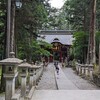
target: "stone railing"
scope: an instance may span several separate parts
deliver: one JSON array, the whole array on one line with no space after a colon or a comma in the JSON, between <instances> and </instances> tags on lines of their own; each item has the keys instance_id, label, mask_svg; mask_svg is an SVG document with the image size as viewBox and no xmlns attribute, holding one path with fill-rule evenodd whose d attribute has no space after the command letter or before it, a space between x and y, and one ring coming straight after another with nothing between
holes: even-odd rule
<instances>
[{"instance_id":1,"label":"stone railing","mask_svg":"<svg viewBox=\"0 0 100 100\"><path fill-rule=\"evenodd\" d=\"M5 100L30 100L34 92L36 85L36 83L37 85L43 73L43 70L44 68L42 64L37 65L29 64L25 61L20 60L16 58L11 57L13 58L8 58L1 61L0 62L1 65L5 65L6 69L7 69L5 73L4 72L4 76L6 80L6 85L5 96ZM15 87L16 84L15 83L16 77L20 79L16 79L21 81L18 82L20 83L17 89L15 89L16 85Z\"/></svg>"},{"instance_id":2,"label":"stone railing","mask_svg":"<svg viewBox=\"0 0 100 100\"><path fill-rule=\"evenodd\" d=\"M40 65L35 65L34 68L34 73L33 78L30 79L30 85L31 85L29 90L28 95L24 96L24 99L26 100L30 100L34 92L35 88L35 87L38 83L41 78L42 74L43 74L43 70L44 68L42 64Z\"/></svg>"},{"instance_id":3,"label":"stone railing","mask_svg":"<svg viewBox=\"0 0 100 100\"><path fill-rule=\"evenodd\" d=\"M93 80L93 65L89 64L81 64L77 63L75 64L76 68L77 74L83 76L81 77L90 78L88 79Z\"/></svg>"},{"instance_id":4,"label":"stone railing","mask_svg":"<svg viewBox=\"0 0 100 100\"><path fill-rule=\"evenodd\" d=\"M22 78L21 81L22 79L21 86L21 95L19 95L20 97L19 98L21 99L17 99L18 97L19 96L15 96L18 94L14 95L13 96L11 100L24 100L22 99L26 100L30 100L34 92L36 84L38 84L39 81L43 73L43 65L33 65L33 69L31 66L31 70L28 66L28 70L29 70L27 74L25 75L27 75L26 78L28 75L29 78L28 83L27 81L27 77L25 82L25 76L23 73L21 77ZM27 86L25 83L26 82L29 84ZM27 89L25 88L30 87Z\"/></svg>"}]
</instances>

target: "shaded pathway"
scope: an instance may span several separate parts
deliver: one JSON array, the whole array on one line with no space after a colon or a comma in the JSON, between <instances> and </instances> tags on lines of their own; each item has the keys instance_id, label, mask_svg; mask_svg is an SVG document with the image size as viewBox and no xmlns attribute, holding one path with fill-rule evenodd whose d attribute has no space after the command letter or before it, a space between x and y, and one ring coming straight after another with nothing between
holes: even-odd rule
<instances>
[{"instance_id":1,"label":"shaded pathway","mask_svg":"<svg viewBox=\"0 0 100 100\"><path fill-rule=\"evenodd\" d=\"M56 79L58 90L79 90L77 86L70 80L68 79L62 70L60 65L58 65L59 69L59 74L57 74L56 70L55 73Z\"/></svg>"},{"instance_id":2,"label":"shaded pathway","mask_svg":"<svg viewBox=\"0 0 100 100\"><path fill-rule=\"evenodd\" d=\"M91 83L87 80L81 78L80 76L76 75L74 71L70 68L62 68L64 73L65 73L66 77L72 82L74 83L72 84L74 84L81 90L96 90L100 89L100 88Z\"/></svg>"},{"instance_id":3,"label":"shaded pathway","mask_svg":"<svg viewBox=\"0 0 100 100\"><path fill-rule=\"evenodd\" d=\"M57 89L56 85L54 72L54 68L53 64L49 64L44 70L43 76L42 77L37 87L37 90L56 90Z\"/></svg>"}]
</instances>

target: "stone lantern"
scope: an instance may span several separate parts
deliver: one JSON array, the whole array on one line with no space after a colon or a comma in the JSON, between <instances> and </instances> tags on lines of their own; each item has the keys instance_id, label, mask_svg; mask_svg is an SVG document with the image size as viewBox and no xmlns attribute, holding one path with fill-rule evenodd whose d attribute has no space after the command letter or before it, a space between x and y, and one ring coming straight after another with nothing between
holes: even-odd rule
<instances>
[{"instance_id":1,"label":"stone lantern","mask_svg":"<svg viewBox=\"0 0 100 100\"><path fill-rule=\"evenodd\" d=\"M93 64L89 64L88 68L89 66L89 75L91 80L93 80Z\"/></svg>"},{"instance_id":2,"label":"stone lantern","mask_svg":"<svg viewBox=\"0 0 100 100\"><path fill-rule=\"evenodd\" d=\"M22 64L19 65L20 74L21 78L21 95L22 97L25 96L26 92L26 81L28 70L29 67L31 67L31 64L28 64L25 59Z\"/></svg>"},{"instance_id":3,"label":"stone lantern","mask_svg":"<svg viewBox=\"0 0 100 100\"><path fill-rule=\"evenodd\" d=\"M6 69L5 74L4 72L4 76L6 80L6 89L5 94L6 92L5 96L5 100L11 100L11 99L15 92L15 78L18 74L17 69L18 66L16 66L22 62L23 61L17 58L15 58L15 53L14 52L10 52L10 58L5 59L0 61L0 64L5 65Z\"/></svg>"}]
</instances>

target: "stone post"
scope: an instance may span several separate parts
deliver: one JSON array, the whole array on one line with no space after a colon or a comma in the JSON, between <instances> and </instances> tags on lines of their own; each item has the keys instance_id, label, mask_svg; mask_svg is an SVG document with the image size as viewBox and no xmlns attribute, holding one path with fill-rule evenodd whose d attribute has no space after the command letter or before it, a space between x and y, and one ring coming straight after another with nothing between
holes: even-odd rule
<instances>
[{"instance_id":1,"label":"stone post","mask_svg":"<svg viewBox=\"0 0 100 100\"><path fill-rule=\"evenodd\" d=\"M29 86L30 90L32 88L33 84L33 74L30 74Z\"/></svg>"},{"instance_id":2,"label":"stone post","mask_svg":"<svg viewBox=\"0 0 100 100\"><path fill-rule=\"evenodd\" d=\"M83 67L82 67L82 74L83 76L85 72L85 68Z\"/></svg>"},{"instance_id":3,"label":"stone post","mask_svg":"<svg viewBox=\"0 0 100 100\"><path fill-rule=\"evenodd\" d=\"M82 74L84 77L85 73L85 65L83 64L81 65L82 69Z\"/></svg>"},{"instance_id":4,"label":"stone post","mask_svg":"<svg viewBox=\"0 0 100 100\"><path fill-rule=\"evenodd\" d=\"M90 79L93 80L93 69L91 67L90 72Z\"/></svg>"},{"instance_id":5,"label":"stone post","mask_svg":"<svg viewBox=\"0 0 100 100\"><path fill-rule=\"evenodd\" d=\"M37 67L36 72L36 84L38 82L39 78L39 69Z\"/></svg>"},{"instance_id":6,"label":"stone post","mask_svg":"<svg viewBox=\"0 0 100 100\"><path fill-rule=\"evenodd\" d=\"M21 95L22 97L25 96L26 92L26 74L21 75L23 74L19 75L21 76Z\"/></svg>"},{"instance_id":7,"label":"stone post","mask_svg":"<svg viewBox=\"0 0 100 100\"><path fill-rule=\"evenodd\" d=\"M10 76L5 74L4 76L6 79L6 89L5 96L5 100L11 100L12 97L15 93L15 78L17 75L17 74L13 76L14 75Z\"/></svg>"},{"instance_id":8,"label":"stone post","mask_svg":"<svg viewBox=\"0 0 100 100\"><path fill-rule=\"evenodd\" d=\"M81 75L81 65L79 65L79 75Z\"/></svg>"},{"instance_id":9,"label":"stone post","mask_svg":"<svg viewBox=\"0 0 100 100\"><path fill-rule=\"evenodd\" d=\"M25 61L27 60L24 60L22 64L19 65L20 72L21 80L21 95L23 98L26 94L26 80L28 71L28 67L29 68L32 66Z\"/></svg>"},{"instance_id":10,"label":"stone post","mask_svg":"<svg viewBox=\"0 0 100 100\"><path fill-rule=\"evenodd\" d=\"M34 70L33 74L34 72L33 77L33 86L37 85L36 84L36 69L34 69Z\"/></svg>"},{"instance_id":11,"label":"stone post","mask_svg":"<svg viewBox=\"0 0 100 100\"><path fill-rule=\"evenodd\" d=\"M76 70L78 73L78 64L76 63L75 67L76 65Z\"/></svg>"},{"instance_id":12,"label":"stone post","mask_svg":"<svg viewBox=\"0 0 100 100\"><path fill-rule=\"evenodd\" d=\"M91 80L93 80L93 64L89 64L89 75Z\"/></svg>"},{"instance_id":13,"label":"stone post","mask_svg":"<svg viewBox=\"0 0 100 100\"><path fill-rule=\"evenodd\" d=\"M37 65L32 65L33 69L33 86L36 86L37 78L37 69L38 69Z\"/></svg>"},{"instance_id":14,"label":"stone post","mask_svg":"<svg viewBox=\"0 0 100 100\"><path fill-rule=\"evenodd\" d=\"M79 74L79 65L77 62L75 63L76 69L77 74Z\"/></svg>"},{"instance_id":15,"label":"stone post","mask_svg":"<svg viewBox=\"0 0 100 100\"><path fill-rule=\"evenodd\" d=\"M85 68L85 75L88 76L88 68Z\"/></svg>"},{"instance_id":16,"label":"stone post","mask_svg":"<svg viewBox=\"0 0 100 100\"><path fill-rule=\"evenodd\" d=\"M33 85L33 80L34 70L32 65L29 69L29 73L30 77L29 82L29 89L31 89Z\"/></svg>"}]
</instances>

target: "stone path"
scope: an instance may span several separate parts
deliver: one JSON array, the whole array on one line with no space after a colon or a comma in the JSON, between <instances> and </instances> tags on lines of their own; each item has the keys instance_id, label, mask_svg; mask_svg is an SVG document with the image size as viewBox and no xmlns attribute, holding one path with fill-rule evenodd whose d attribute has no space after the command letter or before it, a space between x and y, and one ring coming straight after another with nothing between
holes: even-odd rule
<instances>
[{"instance_id":1,"label":"stone path","mask_svg":"<svg viewBox=\"0 0 100 100\"><path fill-rule=\"evenodd\" d=\"M56 84L60 85L59 86L59 89L62 90L69 90L67 89L72 90L79 90L77 89L84 90L98 90L99 88L92 84L88 81L83 79L79 76L75 74L75 72L70 68L64 68L60 69L59 75L55 74L57 73L54 74L54 66L52 62L51 64L47 65L49 66L45 68L44 73L37 87L37 90L55 90L57 89L56 85L57 86ZM55 79L56 77L56 81L55 83ZM59 83L56 83L57 81Z\"/></svg>"},{"instance_id":2,"label":"stone path","mask_svg":"<svg viewBox=\"0 0 100 100\"><path fill-rule=\"evenodd\" d=\"M54 72L54 68L53 64L49 64L44 70L43 76L42 77L36 89L39 90L56 90L57 89L56 85Z\"/></svg>"},{"instance_id":3,"label":"stone path","mask_svg":"<svg viewBox=\"0 0 100 100\"><path fill-rule=\"evenodd\" d=\"M86 80L81 78L80 76L76 75L75 71L74 71L70 68L63 68L63 71L68 79L74 84L75 84L75 86L79 88L81 90L96 90L100 89L99 87L98 87Z\"/></svg>"},{"instance_id":4,"label":"stone path","mask_svg":"<svg viewBox=\"0 0 100 100\"><path fill-rule=\"evenodd\" d=\"M37 91L36 89L31 100L90 100L88 99L93 100L100 100L100 92L97 87L86 80L83 79L76 75L74 71L70 68L64 68L62 72L62 69L60 68L59 76L56 72L55 70L55 72L56 82L58 86L59 87L57 88L61 90L51 90L53 89L49 90L40 90L43 89L42 86L46 88L44 85L46 84L41 80L43 82L40 82L40 87L42 88L39 88L39 86ZM45 83L50 83L48 82L52 83L51 81L54 81L54 77L52 75L53 79L53 80L48 76L43 76L42 78L49 79L47 80L49 81ZM47 70L51 72L51 67L46 67L50 69L49 70ZM51 63L49 66L53 66ZM51 85L49 89L52 88ZM55 85L54 83L53 85ZM47 84L46 86L48 86ZM50 78L47 78L48 77Z\"/></svg>"}]
</instances>

